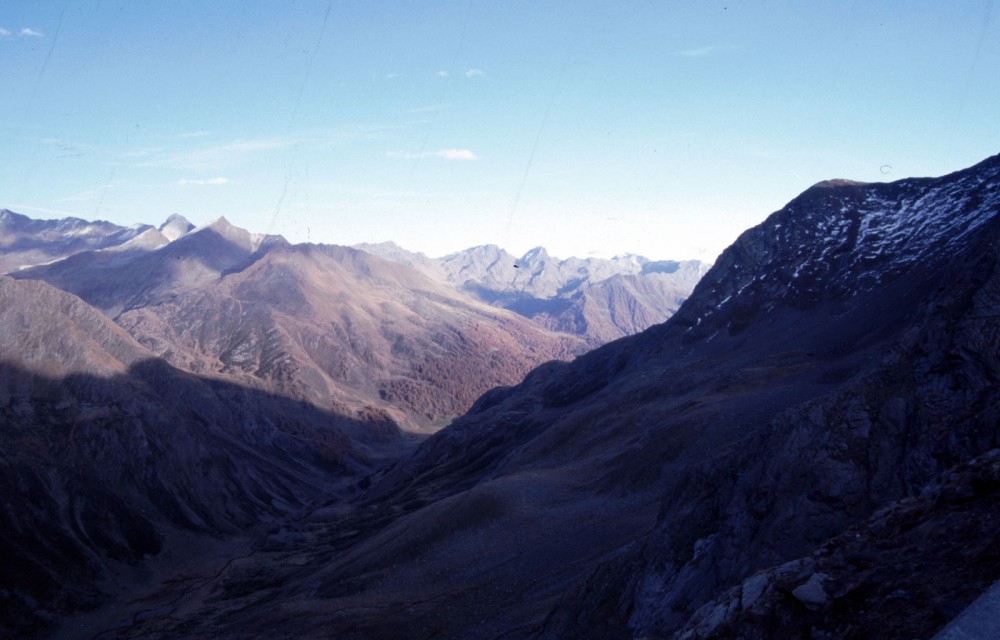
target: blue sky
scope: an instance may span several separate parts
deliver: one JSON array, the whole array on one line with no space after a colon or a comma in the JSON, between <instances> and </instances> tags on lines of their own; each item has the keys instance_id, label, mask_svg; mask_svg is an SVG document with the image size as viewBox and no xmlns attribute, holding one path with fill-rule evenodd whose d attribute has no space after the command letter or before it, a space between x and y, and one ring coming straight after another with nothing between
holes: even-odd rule
<instances>
[{"instance_id":1,"label":"blue sky","mask_svg":"<svg viewBox=\"0 0 1000 640\"><path fill-rule=\"evenodd\" d=\"M738 235L818 180L839 177L873 182L948 173L1000 152L1000 13L989 0L882 2L425 1L88 1L4 0L0 5L0 140L7 159L0 174L0 205L36 217L78 217L157 224L176 211L199 225L222 215L251 231L281 233L291 240L336 243L389 240L437 256L477 244L496 243L516 253L541 244L560 257L636 252L655 258L713 258Z\"/></svg>"}]
</instances>

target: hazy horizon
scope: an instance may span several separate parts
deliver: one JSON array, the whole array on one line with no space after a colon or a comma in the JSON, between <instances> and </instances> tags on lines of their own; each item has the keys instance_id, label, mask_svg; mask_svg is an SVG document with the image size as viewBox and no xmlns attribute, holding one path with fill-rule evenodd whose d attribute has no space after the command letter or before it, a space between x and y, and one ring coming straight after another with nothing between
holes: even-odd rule
<instances>
[{"instance_id":1,"label":"hazy horizon","mask_svg":"<svg viewBox=\"0 0 1000 640\"><path fill-rule=\"evenodd\" d=\"M436 257L477 245L496 244L517 255L537 245L562 258L636 253L655 259L713 259L736 237L815 182L836 177L869 182L948 174L999 152L1000 24L991 2L925 3L882 2L824 6L779 2L506 3L462 2L363 5L305 0L290 6L234 2L112 3L93 1L65 3L13 1L0 8L0 51L9 88L0 112L0 134L12 167L0 176L0 206L37 217L73 217L155 225L177 212L198 226L221 216L253 232L281 234L290 240L345 244L388 241Z\"/></svg>"}]
</instances>

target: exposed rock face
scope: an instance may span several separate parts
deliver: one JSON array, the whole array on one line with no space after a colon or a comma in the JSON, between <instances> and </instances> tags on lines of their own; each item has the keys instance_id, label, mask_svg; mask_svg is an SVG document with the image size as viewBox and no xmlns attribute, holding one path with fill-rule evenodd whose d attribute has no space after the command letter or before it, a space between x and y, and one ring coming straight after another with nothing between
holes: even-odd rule
<instances>
[{"instance_id":1,"label":"exposed rock face","mask_svg":"<svg viewBox=\"0 0 1000 640\"><path fill-rule=\"evenodd\" d=\"M993 584L1000 570L1000 450L994 450L941 475L918 495L895 502L873 514L868 520L823 543L812 555L760 572L699 609L677 636L681 640L734 638L760 640L776 637L795 639L884 637L889 638L927 638Z\"/></svg>"},{"instance_id":2,"label":"exposed rock face","mask_svg":"<svg viewBox=\"0 0 1000 640\"><path fill-rule=\"evenodd\" d=\"M437 259L406 251L392 243L357 245L361 250L413 267L434 278L446 281L483 302L508 309L534 320L546 328L584 336L590 345L597 346L627 335L632 335L669 318L687 297L709 266L697 261L654 261L632 254L609 259L554 259L541 247L532 249L519 259L493 244L476 247Z\"/></svg>"},{"instance_id":3,"label":"exposed rock face","mask_svg":"<svg viewBox=\"0 0 1000 640\"><path fill-rule=\"evenodd\" d=\"M333 415L309 405L217 380L200 379L172 368L155 358L107 318L77 298L39 282L0 278L0 540L6 556L0 572L0 635L21 638L44 629L63 615L98 605L107 594L129 588L128 568L141 566L165 549L181 558L187 550L167 543L180 532L190 536L229 536L291 515L322 495L340 491L400 452L404 442L391 420L378 414L362 420Z\"/></svg>"},{"instance_id":4,"label":"exposed rock face","mask_svg":"<svg viewBox=\"0 0 1000 640\"><path fill-rule=\"evenodd\" d=\"M672 319L633 338L620 340L565 364L545 364L516 387L490 391L463 417L422 444L412 455L373 477L367 493L348 510L316 512L274 543L184 601L184 606L123 630L124 637L171 637L182 633L261 637L339 636L393 638L607 638L668 637L691 628L719 628L740 613L723 594L742 584L740 597L766 608L778 580L796 616L824 616L838 607L845 587L839 568L810 556L826 542L873 517L879 509L918 495L940 474L1000 445L1000 325L996 321L1000 298L1000 156L950 176L882 185L824 184L807 191L731 246ZM935 582L934 566L913 566L914 575L927 584ZM969 569L983 554L951 555ZM241 576L269 575L265 585Z\"/></svg>"}]
</instances>

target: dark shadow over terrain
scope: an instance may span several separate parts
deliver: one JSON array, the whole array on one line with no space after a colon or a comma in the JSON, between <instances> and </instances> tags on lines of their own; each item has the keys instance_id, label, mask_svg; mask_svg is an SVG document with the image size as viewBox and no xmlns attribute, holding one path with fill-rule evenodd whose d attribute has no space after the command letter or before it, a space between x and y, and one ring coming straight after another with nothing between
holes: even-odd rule
<instances>
[{"instance_id":1,"label":"dark shadow over terrain","mask_svg":"<svg viewBox=\"0 0 1000 640\"><path fill-rule=\"evenodd\" d=\"M34 635L69 613L98 606L110 595L133 586L121 578L124 567L141 567L159 554L168 553L181 560L189 550L169 546L179 531L221 540L281 522L315 501L335 501L350 495L359 479L403 453L415 441L403 438L394 424L383 416L355 420L325 412L309 404L243 386L181 372L158 360L145 360L131 367L126 375L103 377L77 374L54 380L7 365L0 365L0 541L6 559L0 566L0 628L6 637Z\"/></svg>"}]
</instances>

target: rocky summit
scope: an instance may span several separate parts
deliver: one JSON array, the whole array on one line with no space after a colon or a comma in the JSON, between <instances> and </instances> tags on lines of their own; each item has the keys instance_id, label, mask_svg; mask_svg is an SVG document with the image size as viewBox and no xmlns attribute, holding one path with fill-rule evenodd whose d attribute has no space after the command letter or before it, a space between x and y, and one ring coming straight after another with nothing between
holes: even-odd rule
<instances>
[{"instance_id":1,"label":"rocky summit","mask_svg":"<svg viewBox=\"0 0 1000 640\"><path fill-rule=\"evenodd\" d=\"M46 364L46 377L21 375L45 350L28 349L7 377L5 437L5 495L28 496L9 501L3 527L45 574L21 568L4 578L5 621L64 637L137 638L681 638L930 638L1000 577L997 461L1000 454L1000 155L948 176L872 184L828 180L807 190L727 249L670 320L565 362L545 362L515 385L490 389L448 426L413 446L391 429L344 439L334 458L309 458L313 430L275 421L289 395L247 403L235 424L196 408L245 397L247 389L156 364L152 375L136 341L74 297L52 307L99 328L94 358L111 353L103 378L73 377L64 363ZM84 452L109 449L120 465L100 466L105 489L124 482L131 489L100 502L121 511L80 510L84 483L55 482L59 475L98 473ZM186 535L209 522L216 540L241 540L239 548L180 553L166 530ZM77 568L146 572L123 589L90 590ZM147 401L162 409L185 445L175 448L141 420ZM86 421L76 413L75 396L118 413ZM156 395L183 383L199 403L156 400ZM146 490L154 477L171 488L166 499ZM108 379L126 382L129 394L107 389ZM17 344L42 344L37 336L17 339ZM30 283L3 280L6 289Z\"/></svg>"}]
</instances>

